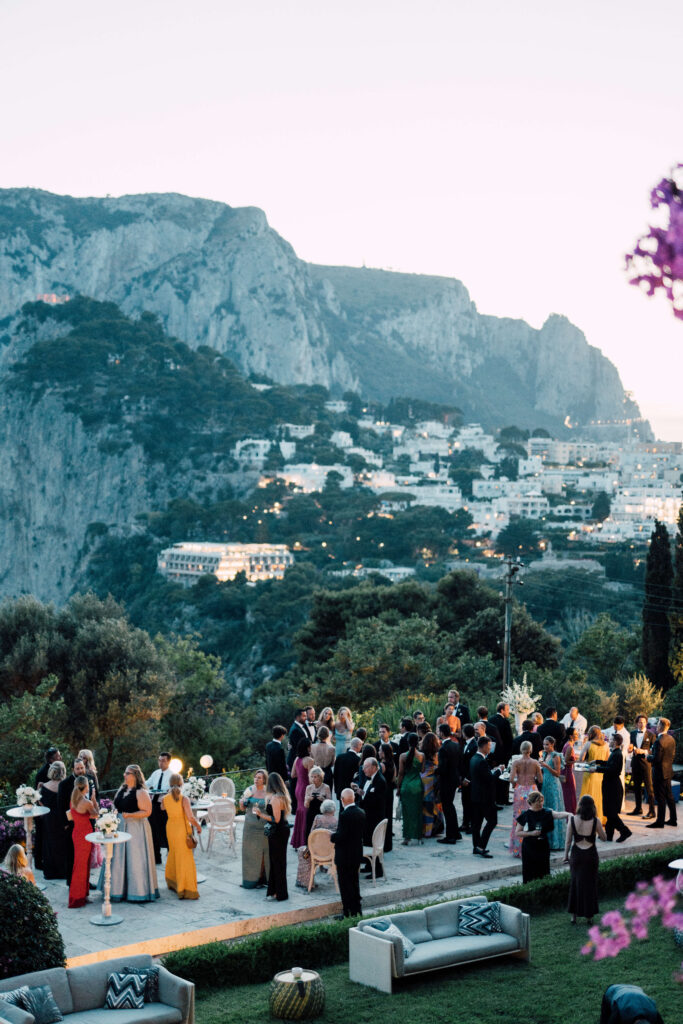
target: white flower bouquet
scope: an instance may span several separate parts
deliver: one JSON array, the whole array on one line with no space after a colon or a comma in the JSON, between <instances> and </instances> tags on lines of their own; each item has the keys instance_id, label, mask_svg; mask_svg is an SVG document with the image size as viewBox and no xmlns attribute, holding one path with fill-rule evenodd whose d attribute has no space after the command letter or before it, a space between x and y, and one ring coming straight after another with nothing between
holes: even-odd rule
<instances>
[{"instance_id":1,"label":"white flower bouquet","mask_svg":"<svg viewBox=\"0 0 683 1024\"><path fill-rule=\"evenodd\" d=\"M536 709L542 696L533 692L532 688L527 685L527 674L524 673L522 684L518 684L513 680L512 684L503 690L501 695L501 699L510 705L511 710L517 715L527 716L533 713Z\"/></svg>"},{"instance_id":2,"label":"white flower bouquet","mask_svg":"<svg viewBox=\"0 0 683 1024\"><path fill-rule=\"evenodd\" d=\"M40 795L34 788L27 785L22 785L16 789L16 796L18 806L29 808L37 805L40 799Z\"/></svg>"},{"instance_id":3,"label":"white flower bouquet","mask_svg":"<svg viewBox=\"0 0 683 1024\"><path fill-rule=\"evenodd\" d=\"M119 827L119 818L117 810L113 808L111 809L101 810L95 825L96 830L106 836L115 835Z\"/></svg>"},{"instance_id":4,"label":"white flower bouquet","mask_svg":"<svg viewBox=\"0 0 683 1024\"><path fill-rule=\"evenodd\" d=\"M197 776L190 776L186 782L182 785L182 794L188 797L192 801L200 800L204 795L206 787L205 779Z\"/></svg>"}]
</instances>

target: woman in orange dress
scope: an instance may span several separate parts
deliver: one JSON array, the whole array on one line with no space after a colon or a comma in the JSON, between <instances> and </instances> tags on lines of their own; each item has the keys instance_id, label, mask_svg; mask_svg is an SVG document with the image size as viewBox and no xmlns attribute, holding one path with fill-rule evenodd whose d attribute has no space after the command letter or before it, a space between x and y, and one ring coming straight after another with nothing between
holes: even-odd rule
<instances>
[{"instance_id":1,"label":"woman in orange dress","mask_svg":"<svg viewBox=\"0 0 683 1024\"><path fill-rule=\"evenodd\" d=\"M168 817L166 832L168 843L168 853L165 869L165 877L168 888L175 892L179 899L198 899L197 878L193 849L188 846L187 836L192 834L192 825L201 833L201 824L193 814L189 798L182 794L182 778L178 773L170 776L170 791L162 800L162 806Z\"/></svg>"},{"instance_id":2,"label":"woman in orange dress","mask_svg":"<svg viewBox=\"0 0 683 1024\"><path fill-rule=\"evenodd\" d=\"M580 756L580 762L605 761L609 758L609 747L603 736L602 731L598 726L594 725L589 729L586 742ZM602 798L602 781L603 777L602 773L585 771L583 775L582 784L579 799L584 796L591 796L595 805L597 818L604 824L607 818L603 815Z\"/></svg>"}]
</instances>

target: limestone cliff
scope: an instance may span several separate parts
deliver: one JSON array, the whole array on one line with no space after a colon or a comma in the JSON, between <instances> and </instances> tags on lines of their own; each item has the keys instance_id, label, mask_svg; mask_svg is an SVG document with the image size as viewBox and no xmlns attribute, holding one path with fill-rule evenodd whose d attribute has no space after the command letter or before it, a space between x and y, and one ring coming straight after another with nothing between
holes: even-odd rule
<instances>
[{"instance_id":1,"label":"limestone cliff","mask_svg":"<svg viewBox=\"0 0 683 1024\"><path fill-rule=\"evenodd\" d=\"M244 373L265 374L282 383L321 383L335 391L353 389L372 399L407 395L459 405L468 417L492 426L511 421L523 426L559 427L568 416L574 424L638 414L635 405L626 402L617 371L565 317L551 317L539 332L523 322L480 315L460 281L371 270L312 266L299 260L290 245L268 226L264 212L254 208L234 209L220 203L176 195L145 195L100 199L74 199L29 189L0 190L0 321L40 294L83 294L116 302L129 314L149 310L159 315L167 331L193 347L208 345L229 356Z\"/></svg>"}]
</instances>

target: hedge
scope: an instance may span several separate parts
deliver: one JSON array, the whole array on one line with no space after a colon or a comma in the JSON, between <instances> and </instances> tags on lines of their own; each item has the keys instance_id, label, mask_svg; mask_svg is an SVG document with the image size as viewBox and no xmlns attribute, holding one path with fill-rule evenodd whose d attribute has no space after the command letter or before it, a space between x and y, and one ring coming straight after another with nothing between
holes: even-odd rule
<instances>
[{"instance_id":1,"label":"hedge","mask_svg":"<svg viewBox=\"0 0 683 1024\"><path fill-rule=\"evenodd\" d=\"M10 977L29 972L65 966L64 942L57 926L56 915L46 897L34 885L23 879L0 872L0 978Z\"/></svg>"},{"instance_id":2,"label":"hedge","mask_svg":"<svg viewBox=\"0 0 683 1024\"><path fill-rule=\"evenodd\" d=\"M228 943L216 942L172 952L163 956L163 963L171 972L194 983L200 990L212 988L266 982L277 972L301 962L314 969L345 962L348 958L348 931L360 918L293 926L275 927L266 932ZM625 895L638 883L665 871L669 862L683 856L683 843L665 850L616 858L600 864L600 894L603 899ZM530 883L513 885L484 892L489 900L498 900L529 913L566 907L569 872L564 871ZM421 908L430 904L420 903L409 909Z\"/></svg>"}]
</instances>

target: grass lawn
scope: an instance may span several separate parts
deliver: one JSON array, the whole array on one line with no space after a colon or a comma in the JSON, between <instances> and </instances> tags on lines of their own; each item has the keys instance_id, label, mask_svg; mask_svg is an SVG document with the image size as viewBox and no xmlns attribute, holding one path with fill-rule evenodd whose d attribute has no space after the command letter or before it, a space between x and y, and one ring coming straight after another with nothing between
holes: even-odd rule
<instances>
[{"instance_id":1,"label":"grass lawn","mask_svg":"<svg viewBox=\"0 0 683 1024\"><path fill-rule=\"evenodd\" d=\"M326 991L326 1008L319 1020L332 1024L451 1024L458 1022L465 1024L593 1024L598 1022L602 995L608 984L623 982L639 984L656 1001L665 1024L678 1024L683 1018L683 986L673 980L673 974L680 968L683 952L675 944L672 933L654 923L649 941L635 942L616 959L595 962L579 953L586 940L586 925L570 926L566 912L551 912L531 918L531 963L500 959L484 964L438 971L399 984L392 996L349 982L347 964L321 969ZM268 1009L269 984L262 984L197 992L196 1024L255 1024L272 1021ZM623 899L603 903L602 911L623 905Z\"/></svg>"}]
</instances>

